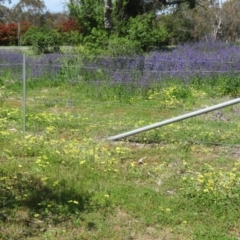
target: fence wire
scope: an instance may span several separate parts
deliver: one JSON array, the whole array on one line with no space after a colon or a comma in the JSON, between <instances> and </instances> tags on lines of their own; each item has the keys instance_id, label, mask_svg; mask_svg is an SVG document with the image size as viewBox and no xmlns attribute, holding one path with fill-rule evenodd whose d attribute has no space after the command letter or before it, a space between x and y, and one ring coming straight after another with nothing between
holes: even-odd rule
<instances>
[{"instance_id":1,"label":"fence wire","mask_svg":"<svg viewBox=\"0 0 240 240\"><path fill-rule=\"evenodd\" d=\"M77 62L77 60L71 61L62 61L58 59L53 60L53 55L51 62L45 55L44 60L41 58L33 58L26 59L26 77L27 81L42 79L47 79L51 80L55 78L66 79L71 82L76 81L86 81L91 84L98 84L103 85L111 81L115 84L128 83L143 86L143 80L148 79L158 81L168 77L183 76L186 80L186 73L189 78L198 74L198 76L209 76L225 74L231 76L235 74L239 74L240 70L236 68L233 72L230 67L224 70L192 69L186 67L186 69L166 69L161 70L162 67L159 63L159 69L156 70L148 68L148 62L139 64L132 65L127 68L124 61L120 64L112 62L108 68L103 57L91 62ZM30 99L27 95L27 108L26 113L27 115L26 130L42 134L45 130L43 124L51 126L55 124L63 129L68 128L71 123L67 117L79 119L79 128L84 128L84 126L106 130L108 133L113 132L116 134L143 126L147 122L139 123L141 120L137 114L134 122L131 118L131 122L123 125L122 122L118 122L118 117L113 114L112 121L98 122L88 122L87 117L94 118L94 116L83 116L85 111L78 109L81 104L81 99L73 99L69 96L65 96L60 94L52 94L50 99L46 98L44 92L40 92L39 95ZM0 61L0 78L6 79L6 81L13 80L23 80L23 64L20 57L18 62L10 63ZM231 148L233 152L239 152L239 143L223 142L221 143L199 138L200 139L189 138L187 141L198 144L215 145ZM113 109L117 109L121 108L123 112L133 112L136 110L128 103L120 102L122 103L116 103ZM103 102L98 102L97 99L92 103L84 102L84 108L93 110L92 114L94 115L94 109L101 108ZM22 96L20 95L13 101L18 101L18 107L21 112L21 107ZM160 112L159 105L151 105L151 111ZM149 110L149 105L146 101L141 104L141 109ZM57 116L58 122L50 122L52 114ZM238 118L239 105L234 113L234 119ZM206 117L210 118L214 121L214 114L209 113ZM109 62L118 60L118 58L108 58ZM47 109L49 115L45 115L42 109ZM179 110L173 112L174 116L179 115ZM34 113L29 113L28 108L34 109ZM224 62L225 65L232 64L232 62ZM135 60L130 58L126 60L129 62ZM164 120L160 115L158 120ZM230 124L226 121L223 121L224 124ZM155 123L156 118L150 122ZM186 61L178 61L180 64ZM8 128L12 128L11 123ZM28 122L31 121L31 126ZM167 60L164 62L171 62ZM211 62L216 63L216 61Z\"/></svg>"},{"instance_id":2,"label":"fence wire","mask_svg":"<svg viewBox=\"0 0 240 240\"><path fill-rule=\"evenodd\" d=\"M76 78L80 78L82 82L85 78L91 78L92 82L96 81L100 82L104 82L106 78L110 81L118 83L120 82L136 84L136 81L143 82L151 81L156 82L166 79L173 78L183 79L184 81L188 81L192 78L212 77L222 74L232 76L240 73L240 60L237 58L227 61L210 59L206 60L190 59L169 59L166 56L166 59L153 56L136 56L135 58L119 57L96 57L90 60L75 55L65 54L51 54L37 57L26 57L26 78L31 80L43 78L55 79L57 77L69 78L71 80L76 80ZM0 76L6 76L21 79L22 77L22 55L19 53L13 53L5 52L4 54L0 52ZM106 76L102 77L104 73Z\"/></svg>"}]
</instances>

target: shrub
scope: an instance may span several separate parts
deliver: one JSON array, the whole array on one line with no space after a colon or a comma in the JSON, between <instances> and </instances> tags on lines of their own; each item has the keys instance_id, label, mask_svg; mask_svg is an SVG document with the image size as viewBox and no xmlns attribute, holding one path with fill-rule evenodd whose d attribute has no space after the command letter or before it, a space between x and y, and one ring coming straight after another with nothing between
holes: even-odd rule
<instances>
[{"instance_id":1,"label":"shrub","mask_svg":"<svg viewBox=\"0 0 240 240\"><path fill-rule=\"evenodd\" d=\"M110 56L129 55L138 54L142 53L142 51L140 43L137 41L130 40L126 38L122 37L118 37L112 36L109 40L107 51L108 52Z\"/></svg>"},{"instance_id":2,"label":"shrub","mask_svg":"<svg viewBox=\"0 0 240 240\"><path fill-rule=\"evenodd\" d=\"M7 27L3 24L0 23L0 44L3 45L8 45L8 34Z\"/></svg>"},{"instance_id":3,"label":"shrub","mask_svg":"<svg viewBox=\"0 0 240 240\"><path fill-rule=\"evenodd\" d=\"M5 25L0 23L0 45L8 46L11 45L17 45L18 43L18 24L16 23L9 23ZM32 25L31 23L26 21L22 21L20 24L21 37L22 36L26 33L26 32Z\"/></svg>"},{"instance_id":4,"label":"shrub","mask_svg":"<svg viewBox=\"0 0 240 240\"><path fill-rule=\"evenodd\" d=\"M32 46L35 53L38 54L46 53L57 52L60 50L61 38L60 33L56 30L52 30L45 28L39 28L33 27L28 30L24 36L23 41L25 45L30 45Z\"/></svg>"},{"instance_id":5,"label":"shrub","mask_svg":"<svg viewBox=\"0 0 240 240\"><path fill-rule=\"evenodd\" d=\"M56 30L57 28L61 33L66 32L71 33L69 32L76 31L80 33L81 33L82 29L80 25L76 20L77 19L71 18L73 19L70 19L56 26Z\"/></svg>"},{"instance_id":6,"label":"shrub","mask_svg":"<svg viewBox=\"0 0 240 240\"><path fill-rule=\"evenodd\" d=\"M7 46L12 45L17 45L18 35L18 25L15 23L9 23L6 25L0 23L0 45L3 45Z\"/></svg>"},{"instance_id":7,"label":"shrub","mask_svg":"<svg viewBox=\"0 0 240 240\"><path fill-rule=\"evenodd\" d=\"M167 30L164 26L156 22L154 22L153 16L152 14L148 14L147 16L138 15L137 17L133 18L130 19L128 25L128 32L127 30L128 35L126 37L130 40L139 42L142 49L142 50L147 51L151 50L157 47L162 45L166 45L170 40L170 35Z\"/></svg>"},{"instance_id":8,"label":"shrub","mask_svg":"<svg viewBox=\"0 0 240 240\"><path fill-rule=\"evenodd\" d=\"M82 28L78 22L77 23L76 19L72 18L56 26L56 28L61 35L61 40L62 44L67 45L76 45L82 42Z\"/></svg>"}]
</instances>

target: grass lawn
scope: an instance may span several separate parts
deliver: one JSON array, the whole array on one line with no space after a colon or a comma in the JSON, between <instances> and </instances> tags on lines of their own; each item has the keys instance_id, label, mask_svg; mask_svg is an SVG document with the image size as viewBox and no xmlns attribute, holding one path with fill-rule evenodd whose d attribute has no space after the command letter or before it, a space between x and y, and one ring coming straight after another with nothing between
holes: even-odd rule
<instances>
[{"instance_id":1,"label":"grass lawn","mask_svg":"<svg viewBox=\"0 0 240 240\"><path fill-rule=\"evenodd\" d=\"M177 86L165 87L161 91L151 92L144 98L134 96L128 101L90 98L88 92L92 90L81 85L71 85L61 84L54 86L32 84L27 91L26 133L22 133L22 102L21 87L5 83L0 86L0 223L0 239L24 239L28 240L43 239L56 239L60 240L77 239L137 239L141 240L166 239L216 239L227 240L240 239L240 122L240 108L239 104L136 135L120 141L109 142L108 137L210 106L229 100L230 96L220 96L214 93L214 89L209 90L189 88L187 95L176 94Z\"/></svg>"}]
</instances>

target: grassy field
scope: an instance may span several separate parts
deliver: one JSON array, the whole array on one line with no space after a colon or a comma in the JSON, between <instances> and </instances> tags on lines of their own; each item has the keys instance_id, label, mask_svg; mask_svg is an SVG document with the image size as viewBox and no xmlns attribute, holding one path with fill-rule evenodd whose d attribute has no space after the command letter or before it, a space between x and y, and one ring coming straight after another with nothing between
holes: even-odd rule
<instances>
[{"instance_id":1,"label":"grassy field","mask_svg":"<svg viewBox=\"0 0 240 240\"><path fill-rule=\"evenodd\" d=\"M114 142L106 140L110 136L203 108L229 100L229 96L219 96L216 89L195 88L191 86L184 88L176 84L163 87L160 91L149 91L144 98L136 95L126 101L91 98L88 93L92 89L79 84L74 85L58 84L30 84L27 91L27 105L26 132L22 133L22 96L20 84L2 81L0 91L0 239L8 240L23 239L29 240L42 239L134 239L145 240L208 239L235 240L240 239L240 132L240 108L239 104L124 139Z\"/></svg>"}]
</instances>

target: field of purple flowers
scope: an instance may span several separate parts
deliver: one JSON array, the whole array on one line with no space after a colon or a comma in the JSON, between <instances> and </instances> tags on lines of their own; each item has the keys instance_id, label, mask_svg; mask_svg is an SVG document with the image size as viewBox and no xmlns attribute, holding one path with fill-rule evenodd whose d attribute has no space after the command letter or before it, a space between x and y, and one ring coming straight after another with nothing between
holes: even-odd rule
<instances>
[{"instance_id":1,"label":"field of purple flowers","mask_svg":"<svg viewBox=\"0 0 240 240\"><path fill-rule=\"evenodd\" d=\"M221 79L224 83L224 87L228 87L222 92L237 94L236 89L240 87L240 80L239 76L240 68L240 48L232 44L228 44L221 42L210 43L200 42L199 43L180 45L171 50L152 52L144 56L135 56L131 57L127 56L111 57L93 57L89 58L81 56L78 54L50 54L39 56L26 56L26 67L27 79L57 79L72 82L82 82L93 83L99 85L108 83L110 86L123 85L127 85L136 88L147 88L166 83L166 80L177 80L183 83L196 83L207 82L211 85L220 84L217 80ZM22 79L22 64L23 58L21 52L2 51L0 53L0 76Z\"/></svg>"}]
</instances>

